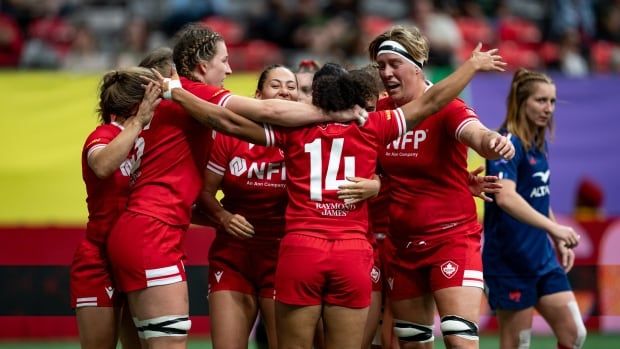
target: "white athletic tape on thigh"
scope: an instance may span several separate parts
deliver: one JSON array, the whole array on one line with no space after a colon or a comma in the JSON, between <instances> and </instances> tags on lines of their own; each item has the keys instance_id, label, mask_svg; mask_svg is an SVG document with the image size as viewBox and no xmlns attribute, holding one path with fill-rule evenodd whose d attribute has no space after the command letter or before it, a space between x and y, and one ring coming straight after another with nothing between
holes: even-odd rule
<instances>
[{"instance_id":1,"label":"white athletic tape on thigh","mask_svg":"<svg viewBox=\"0 0 620 349\"><path fill-rule=\"evenodd\" d=\"M528 349L530 348L531 336L531 329L527 329L519 332L519 340L518 349Z\"/></svg>"},{"instance_id":2,"label":"white athletic tape on thigh","mask_svg":"<svg viewBox=\"0 0 620 349\"><path fill-rule=\"evenodd\" d=\"M448 315L441 318L441 330L444 336L450 335L454 335L458 337L470 340L479 340L478 331L478 325L475 323L456 315Z\"/></svg>"},{"instance_id":3,"label":"white athletic tape on thigh","mask_svg":"<svg viewBox=\"0 0 620 349\"><path fill-rule=\"evenodd\" d=\"M424 325L406 321L402 320L394 319L394 327L393 327L395 335L402 341L423 343L430 342L434 341L434 336L433 332L434 328L434 325Z\"/></svg>"},{"instance_id":4,"label":"white athletic tape on thigh","mask_svg":"<svg viewBox=\"0 0 620 349\"><path fill-rule=\"evenodd\" d=\"M567 305L574 321L577 329L577 337L575 342L573 345L573 349L581 349L585 341L587 335L587 331L583 322L578 305L575 301L570 301Z\"/></svg>"},{"instance_id":5,"label":"white athletic tape on thigh","mask_svg":"<svg viewBox=\"0 0 620 349\"><path fill-rule=\"evenodd\" d=\"M172 315L168 316L163 316L155 318L143 320L134 319L134 323L138 331L138 335L140 338L147 339L156 337L171 336L186 336L191 326L191 321L187 315Z\"/></svg>"}]
</instances>

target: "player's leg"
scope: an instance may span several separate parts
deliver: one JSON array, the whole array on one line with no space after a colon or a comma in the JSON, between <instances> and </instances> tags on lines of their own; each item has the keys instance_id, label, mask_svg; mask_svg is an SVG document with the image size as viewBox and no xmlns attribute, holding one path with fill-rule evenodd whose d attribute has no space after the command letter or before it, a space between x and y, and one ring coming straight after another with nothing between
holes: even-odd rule
<instances>
[{"instance_id":1,"label":"player's leg","mask_svg":"<svg viewBox=\"0 0 620 349\"><path fill-rule=\"evenodd\" d=\"M260 308L261 318L266 332L269 345L269 349L276 349L278 344L277 339L276 323L275 308L275 302L272 297L261 297L258 299Z\"/></svg>"},{"instance_id":2,"label":"player's leg","mask_svg":"<svg viewBox=\"0 0 620 349\"><path fill-rule=\"evenodd\" d=\"M312 348L313 337L317 322L321 314L322 305L304 306L288 305L280 302L276 302L276 324L278 336L278 349L308 349Z\"/></svg>"},{"instance_id":3,"label":"player's leg","mask_svg":"<svg viewBox=\"0 0 620 349\"><path fill-rule=\"evenodd\" d=\"M504 276L489 275L485 275L485 281L487 289L487 296L490 307L496 312L500 334L500 348L505 349L512 348L525 349L529 348L531 340L531 333L532 319L534 306L537 302L538 296L537 284L539 278L535 276L503 275Z\"/></svg>"},{"instance_id":4,"label":"player's leg","mask_svg":"<svg viewBox=\"0 0 620 349\"><path fill-rule=\"evenodd\" d=\"M258 300L256 296L256 287L251 281L252 271L247 268L260 266L249 261L251 254L246 243L229 239L222 235L217 235L209 251L209 292L208 296L211 328L211 338L214 348L248 348L248 338L256 319L258 310Z\"/></svg>"},{"instance_id":5,"label":"player's leg","mask_svg":"<svg viewBox=\"0 0 620 349\"><path fill-rule=\"evenodd\" d=\"M445 343L447 348L479 348L478 324L480 315L480 307L483 295L483 289L476 287L450 287L433 292L441 320L441 329Z\"/></svg>"},{"instance_id":6,"label":"player's leg","mask_svg":"<svg viewBox=\"0 0 620 349\"><path fill-rule=\"evenodd\" d=\"M311 348L316 327L322 311L322 295L326 282L325 275L328 255L330 250L330 242L326 239L294 233L289 233L281 241L275 278L276 322L278 348Z\"/></svg>"},{"instance_id":7,"label":"player's leg","mask_svg":"<svg viewBox=\"0 0 620 349\"><path fill-rule=\"evenodd\" d=\"M129 303L140 338L143 339L149 349L170 348L187 348L187 334L192 325L188 315L189 311L187 283L184 281L176 283L147 288L127 293Z\"/></svg>"},{"instance_id":8,"label":"player's leg","mask_svg":"<svg viewBox=\"0 0 620 349\"><path fill-rule=\"evenodd\" d=\"M540 286L542 295L536 304L536 308L549 324L553 330L558 340L558 348L582 348L584 342L586 338L587 333L574 295L570 288L566 274L558 267L551 272L543 276L540 281Z\"/></svg>"},{"instance_id":9,"label":"player's leg","mask_svg":"<svg viewBox=\"0 0 620 349\"><path fill-rule=\"evenodd\" d=\"M499 326L500 338L500 349L512 349L516 348L521 349L527 349L530 347L531 339L531 331L533 311L533 307L532 307L520 310L497 310L496 313Z\"/></svg>"},{"instance_id":10,"label":"player's leg","mask_svg":"<svg viewBox=\"0 0 620 349\"><path fill-rule=\"evenodd\" d=\"M326 330L325 347L328 349L357 349L361 347L363 336L363 331L368 315L368 307L364 308L350 308L332 305L325 305L323 312L324 323Z\"/></svg>"},{"instance_id":11,"label":"player's leg","mask_svg":"<svg viewBox=\"0 0 620 349\"><path fill-rule=\"evenodd\" d=\"M432 267L430 273L430 286L433 293L440 317L443 338L447 348L479 348L478 326L484 286L482 268L481 243L481 227L477 225L468 231L455 235L450 239L439 239L427 242L432 251Z\"/></svg>"},{"instance_id":12,"label":"player's leg","mask_svg":"<svg viewBox=\"0 0 620 349\"><path fill-rule=\"evenodd\" d=\"M393 317L393 331L402 349L419 349L432 348L434 340L434 325L435 303L429 285L430 277L427 268L419 267L424 261L424 251L414 250L410 246L421 246L421 244L412 244L408 241L391 240L388 236L384 241L384 269L386 278L388 303Z\"/></svg>"},{"instance_id":13,"label":"player's leg","mask_svg":"<svg viewBox=\"0 0 620 349\"><path fill-rule=\"evenodd\" d=\"M121 307L122 303L118 292L114 289L105 252L100 244L84 239L77 248L71 265L70 274L71 303L76 312L80 343L82 348L91 349L107 348L114 349L117 342Z\"/></svg>"},{"instance_id":14,"label":"player's leg","mask_svg":"<svg viewBox=\"0 0 620 349\"><path fill-rule=\"evenodd\" d=\"M185 270L182 261L183 256L182 240L186 230L182 227L172 226L148 216L126 211L121 216L110 233L107 245L107 251L118 288L127 294L129 306L140 338L147 348L185 348L187 344L187 334L191 326L189 315L188 295Z\"/></svg>"},{"instance_id":15,"label":"player's leg","mask_svg":"<svg viewBox=\"0 0 620 349\"><path fill-rule=\"evenodd\" d=\"M380 323L381 317L381 310L382 304L381 295L381 291L372 291L371 298L371 304L368 310L368 314L366 323L364 328L363 341L362 348L366 349L371 347Z\"/></svg>"},{"instance_id":16,"label":"player's leg","mask_svg":"<svg viewBox=\"0 0 620 349\"><path fill-rule=\"evenodd\" d=\"M120 341L123 349L141 349L141 343L129 307L126 298L123 294L125 301L123 307L122 307L120 323L119 334Z\"/></svg>"},{"instance_id":17,"label":"player's leg","mask_svg":"<svg viewBox=\"0 0 620 349\"><path fill-rule=\"evenodd\" d=\"M211 328L211 337L214 348L222 348L239 349L248 347L248 338L256 318L258 306L256 296L235 291L216 291L209 294L209 305Z\"/></svg>"},{"instance_id":18,"label":"player's leg","mask_svg":"<svg viewBox=\"0 0 620 349\"><path fill-rule=\"evenodd\" d=\"M76 318L78 326L80 343L81 348L86 349L103 349L105 348L112 349L116 348L118 336L117 330L120 308L116 307L88 307L81 307L76 309Z\"/></svg>"},{"instance_id":19,"label":"player's leg","mask_svg":"<svg viewBox=\"0 0 620 349\"><path fill-rule=\"evenodd\" d=\"M391 302L391 310L394 317L394 332L402 349L428 349L433 347L434 335L433 336L434 324L435 304L432 295L428 294L423 296L401 300L395 300Z\"/></svg>"}]
</instances>

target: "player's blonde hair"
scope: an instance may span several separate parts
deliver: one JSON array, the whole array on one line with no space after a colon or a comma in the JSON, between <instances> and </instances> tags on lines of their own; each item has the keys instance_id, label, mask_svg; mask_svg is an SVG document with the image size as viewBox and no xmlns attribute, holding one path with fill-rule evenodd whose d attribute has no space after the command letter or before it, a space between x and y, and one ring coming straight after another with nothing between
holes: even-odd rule
<instances>
[{"instance_id":1,"label":"player's blonde hair","mask_svg":"<svg viewBox=\"0 0 620 349\"><path fill-rule=\"evenodd\" d=\"M192 72L198 63L202 60L210 61L216 55L216 43L224 40L222 36L205 25L200 23L190 23L181 29L176 35L176 44L173 50L173 60L179 75L187 78L191 80L197 81Z\"/></svg>"},{"instance_id":2,"label":"player's blonde hair","mask_svg":"<svg viewBox=\"0 0 620 349\"><path fill-rule=\"evenodd\" d=\"M429 53L429 45L427 40L418 28L414 26L407 27L400 25L396 25L378 36L370 43L368 48L369 56L372 61L376 61L377 56L381 43L388 40L395 41L401 44L416 61L422 64L428 61Z\"/></svg>"},{"instance_id":3,"label":"player's blonde hair","mask_svg":"<svg viewBox=\"0 0 620 349\"><path fill-rule=\"evenodd\" d=\"M105 74L101 81L99 89L99 101L98 112L103 123L110 123L113 115L117 117L127 118L133 115L136 111L144 96L145 90L143 86L146 83L143 77L147 77L156 80L155 76L149 69L138 67L129 68L111 71Z\"/></svg>"},{"instance_id":4,"label":"player's blonde hair","mask_svg":"<svg viewBox=\"0 0 620 349\"><path fill-rule=\"evenodd\" d=\"M538 72L530 71L521 67L514 74L507 100L507 113L506 118L502 125L506 130L521 139L523 146L527 152L533 146L544 152L545 136L548 131L552 136L554 127L554 119L552 115L550 120L546 127L538 127L532 124L527 117L523 108L524 104L529 97L534 93L536 85L540 83L553 84L552 79L545 74Z\"/></svg>"}]
</instances>

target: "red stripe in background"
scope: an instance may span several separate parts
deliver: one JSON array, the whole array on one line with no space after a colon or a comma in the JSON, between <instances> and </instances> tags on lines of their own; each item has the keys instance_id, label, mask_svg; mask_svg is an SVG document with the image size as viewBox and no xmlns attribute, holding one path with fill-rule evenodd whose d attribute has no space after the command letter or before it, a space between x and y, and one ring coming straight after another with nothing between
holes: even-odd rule
<instances>
[{"instance_id":1,"label":"red stripe in background","mask_svg":"<svg viewBox=\"0 0 620 349\"><path fill-rule=\"evenodd\" d=\"M25 338L31 339L70 338L74 341L78 334L76 320L74 316L0 316L0 338L4 340L22 340ZM210 331L210 320L208 316L191 316L192 326L190 331L190 335L207 336Z\"/></svg>"},{"instance_id":2,"label":"red stripe in background","mask_svg":"<svg viewBox=\"0 0 620 349\"><path fill-rule=\"evenodd\" d=\"M0 227L0 265L19 265L23 266L44 265L70 265L76 248L83 237L85 230L81 227L59 227ZM185 249L187 257L185 265L208 265L208 250L215 236L214 230L210 227L192 227L188 231L185 240Z\"/></svg>"}]
</instances>

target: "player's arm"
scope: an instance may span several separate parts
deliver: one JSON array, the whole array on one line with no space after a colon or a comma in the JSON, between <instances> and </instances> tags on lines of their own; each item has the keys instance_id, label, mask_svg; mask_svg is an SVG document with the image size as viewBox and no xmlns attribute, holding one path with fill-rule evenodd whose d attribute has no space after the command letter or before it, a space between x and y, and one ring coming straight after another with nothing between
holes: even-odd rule
<instances>
[{"instance_id":1,"label":"player's arm","mask_svg":"<svg viewBox=\"0 0 620 349\"><path fill-rule=\"evenodd\" d=\"M277 99L268 99L262 100L236 95L232 95L226 103L226 108L257 122L266 123L288 127L296 127L319 122L332 121L348 121L358 119L362 113L362 109L358 107L346 111L330 113L326 114L316 107L312 105L304 103Z\"/></svg>"},{"instance_id":2,"label":"player's arm","mask_svg":"<svg viewBox=\"0 0 620 349\"><path fill-rule=\"evenodd\" d=\"M502 157L508 160L515 156L515 149L512 143L507 137L503 136L497 132L489 129L478 120L471 120L464 126L458 135L458 140L468 146L475 150L478 154L487 159L494 160Z\"/></svg>"},{"instance_id":3,"label":"player's arm","mask_svg":"<svg viewBox=\"0 0 620 349\"><path fill-rule=\"evenodd\" d=\"M570 247L578 246L579 237L574 230L570 227L558 224L549 218L532 208L523 197L516 192L516 184L513 180L503 179L499 181L503 188L495 196L495 201L500 208L514 218L524 223L546 231L557 241L561 241L566 245Z\"/></svg>"},{"instance_id":4,"label":"player's arm","mask_svg":"<svg viewBox=\"0 0 620 349\"><path fill-rule=\"evenodd\" d=\"M427 117L437 112L449 102L458 96L478 71L504 71L504 67L506 63L502 61L502 57L497 54L498 50L494 49L482 52L480 43L472 53L471 57L466 61L454 72L433 86L420 97L402 106L407 125L407 129L410 130Z\"/></svg>"},{"instance_id":5,"label":"player's arm","mask_svg":"<svg viewBox=\"0 0 620 349\"><path fill-rule=\"evenodd\" d=\"M145 94L137 112L136 115L130 117L125 121L123 130L109 143L103 147L93 150L89 155L87 159L88 165L98 178L102 179L108 177L113 174L127 157L134 146L134 142L141 132L144 126L151 122L155 108L161 100L159 97L161 91L157 85L150 83L146 86Z\"/></svg>"},{"instance_id":6,"label":"player's arm","mask_svg":"<svg viewBox=\"0 0 620 349\"><path fill-rule=\"evenodd\" d=\"M173 87L171 91L171 99L179 104L193 117L200 122L213 128L218 131L231 135L243 140L262 145L266 145L266 135L263 127L253 121L243 117L228 109L208 102L201 99L189 92L181 88L175 88Z\"/></svg>"},{"instance_id":7,"label":"player's arm","mask_svg":"<svg viewBox=\"0 0 620 349\"><path fill-rule=\"evenodd\" d=\"M221 183L223 176L207 169L204 173L204 182L202 191L200 195L200 200L207 212L207 214L224 227L225 231L234 236L242 239L251 238L254 234L254 228L243 216L231 213L223 207L217 199L216 195Z\"/></svg>"}]
</instances>

